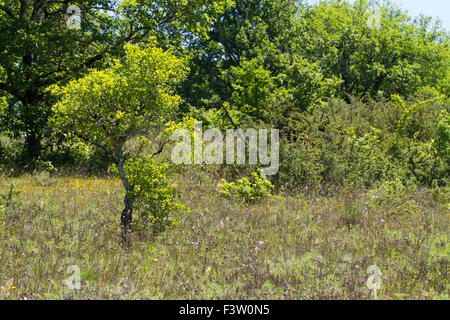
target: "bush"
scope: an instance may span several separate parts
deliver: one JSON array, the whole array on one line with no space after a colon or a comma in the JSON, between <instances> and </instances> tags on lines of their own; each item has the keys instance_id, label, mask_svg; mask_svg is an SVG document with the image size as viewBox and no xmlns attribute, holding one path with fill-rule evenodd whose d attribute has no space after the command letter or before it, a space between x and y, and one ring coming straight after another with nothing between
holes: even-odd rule
<instances>
[{"instance_id":1,"label":"bush","mask_svg":"<svg viewBox=\"0 0 450 320\"><path fill-rule=\"evenodd\" d=\"M445 109L441 111L441 119L439 123L437 137L434 141L434 146L436 151L440 156L449 158L450 156L450 113Z\"/></svg>"},{"instance_id":2,"label":"bush","mask_svg":"<svg viewBox=\"0 0 450 320\"><path fill-rule=\"evenodd\" d=\"M137 158L127 162L125 167L130 183L133 187L133 191L129 193L132 203L133 201L134 211L137 215L134 224L140 229L149 230L156 234L175 224L179 223L178 216L183 212L187 212L187 208L175 202L179 195L175 185L168 180L171 174L171 169L169 165L162 163L158 163L145 159Z\"/></svg>"},{"instance_id":3,"label":"bush","mask_svg":"<svg viewBox=\"0 0 450 320\"><path fill-rule=\"evenodd\" d=\"M9 207L11 205L14 203L15 199L20 193L20 191L16 191L15 188L15 187L12 183L9 187L8 192L4 194L0 194L0 205L1 205L5 208Z\"/></svg>"},{"instance_id":4,"label":"bush","mask_svg":"<svg viewBox=\"0 0 450 320\"><path fill-rule=\"evenodd\" d=\"M0 135L0 165L5 171L16 166L18 162L22 148L22 144L21 140L12 138L8 136L4 135Z\"/></svg>"},{"instance_id":5,"label":"bush","mask_svg":"<svg viewBox=\"0 0 450 320\"><path fill-rule=\"evenodd\" d=\"M246 177L242 178L236 182L228 182L223 178L218 186L219 188L219 193L224 196L230 198L234 198L241 199L247 203L254 203L269 198L274 187L270 181L263 175L259 171L251 173L250 179Z\"/></svg>"},{"instance_id":6,"label":"bush","mask_svg":"<svg viewBox=\"0 0 450 320\"><path fill-rule=\"evenodd\" d=\"M398 102L381 100L368 102L354 101L348 103L338 100L332 100L320 107L313 110L292 116L291 120L281 127L280 162L280 170L276 185L290 191L300 188L317 189L327 192L334 190L337 186L355 190L362 188L368 189L385 181L393 181L399 178L405 185L410 181L419 185L430 187L435 180L440 187L447 184L450 159L448 155L448 102L438 99L431 99L427 96L419 96L406 102L401 101L404 109L397 107Z\"/></svg>"}]
</instances>

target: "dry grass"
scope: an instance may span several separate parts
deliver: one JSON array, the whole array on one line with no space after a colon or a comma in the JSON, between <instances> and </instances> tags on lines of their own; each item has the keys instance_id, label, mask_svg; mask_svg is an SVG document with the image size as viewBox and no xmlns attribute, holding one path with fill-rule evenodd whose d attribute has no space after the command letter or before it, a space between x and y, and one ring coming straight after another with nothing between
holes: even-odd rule
<instances>
[{"instance_id":1,"label":"dry grass","mask_svg":"<svg viewBox=\"0 0 450 320\"><path fill-rule=\"evenodd\" d=\"M386 299L448 299L448 225L449 219L448 194L433 197L429 191L421 190L384 202L366 193L350 196L338 193L332 197L306 195L278 197L268 203L247 206L242 203L221 198L216 191L215 181L200 173L193 173L180 179L181 202L191 208L191 215L184 217L184 223L152 239L141 233L135 234L130 248L121 247L119 217L123 192L119 181L111 178L25 176L18 178L0 177L0 194L6 194L11 183L20 193L6 209L6 214L0 218L0 298L13 299L156 299L371 299L366 285L368 266L375 264L381 268L383 285L380 296ZM69 265L80 266L82 281L80 290L72 290L65 286Z\"/></svg>"}]
</instances>

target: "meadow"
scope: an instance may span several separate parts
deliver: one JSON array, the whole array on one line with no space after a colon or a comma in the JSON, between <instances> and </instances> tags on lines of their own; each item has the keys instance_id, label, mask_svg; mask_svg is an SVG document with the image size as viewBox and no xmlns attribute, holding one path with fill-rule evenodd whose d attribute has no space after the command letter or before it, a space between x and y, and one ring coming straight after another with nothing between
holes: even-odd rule
<instances>
[{"instance_id":1,"label":"meadow","mask_svg":"<svg viewBox=\"0 0 450 320\"><path fill-rule=\"evenodd\" d=\"M450 129L450 33L438 19L426 16L412 17L394 1L374 0L343 1L255 0L193 0L115 1L3 0L0 7L0 299L275 299L286 300L449 299ZM221 138L231 130L241 143L224 144ZM267 173L267 157L274 172Z\"/></svg>"},{"instance_id":2,"label":"meadow","mask_svg":"<svg viewBox=\"0 0 450 320\"><path fill-rule=\"evenodd\" d=\"M367 287L368 267L375 264L380 268L382 288L378 292L378 299L448 299L448 250L449 194L438 188L426 189L388 184L373 189L351 194L337 189L326 197L317 192L303 192L293 196L282 192L266 201L254 204L222 198L217 191L218 179L206 173L199 166L177 176L182 203L190 207L190 213L182 217L181 223L155 237L136 230L129 246L121 245L119 215L123 206L123 189L117 177L102 177L51 175L45 172L14 177L0 176L0 193L5 204L0 219L0 298L5 299L314 299L375 299ZM79 290L67 288L68 268L72 265L79 266L81 273L81 286Z\"/></svg>"}]
</instances>

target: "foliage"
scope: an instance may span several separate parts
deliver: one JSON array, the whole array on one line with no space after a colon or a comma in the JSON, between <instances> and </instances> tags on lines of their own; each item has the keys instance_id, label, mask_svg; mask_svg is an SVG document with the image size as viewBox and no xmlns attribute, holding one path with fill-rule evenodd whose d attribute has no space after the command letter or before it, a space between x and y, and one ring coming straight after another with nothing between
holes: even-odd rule
<instances>
[{"instance_id":1,"label":"foliage","mask_svg":"<svg viewBox=\"0 0 450 320\"><path fill-rule=\"evenodd\" d=\"M175 184L171 184L169 180L171 171L168 164L160 163L156 163L143 159L134 159L126 162L125 169L130 183L133 187L129 194L136 209L135 211L138 216L134 224L140 226L144 229L149 229L156 234L163 231L168 227L179 224L180 220L179 216L186 211L185 207L175 202L179 195Z\"/></svg>"},{"instance_id":2,"label":"foliage","mask_svg":"<svg viewBox=\"0 0 450 320\"><path fill-rule=\"evenodd\" d=\"M124 227L124 236L128 233L132 217L134 199L130 196L135 186L130 182L124 167L127 161L139 156L143 148L149 144L158 150L150 156L160 153L166 142L167 137L159 133L179 105L180 99L174 92L173 86L182 79L186 71L183 60L175 57L171 52L165 51L152 44L141 48L136 45L125 45L126 55L122 61L112 60L110 68L100 71L94 70L86 76L78 80L72 81L65 87L52 87L53 93L59 95L61 99L55 106L55 116L53 120L55 126L71 140L77 142L81 140L102 150L114 163L125 190L125 208L122 214L122 223ZM139 147L135 148L127 147L133 139L137 139ZM146 188L150 187L147 182ZM134 169L130 171L135 173Z\"/></svg>"},{"instance_id":3,"label":"foliage","mask_svg":"<svg viewBox=\"0 0 450 320\"><path fill-rule=\"evenodd\" d=\"M124 56L126 44L142 44L156 42L161 48L173 50L177 56L188 58L190 71L177 92L182 99L179 117L209 113L220 127L248 126L261 121L286 131L292 130L291 124L304 113L320 107L330 99L339 98L350 104L352 96L367 102L372 99L394 96L406 100L425 90L433 91L438 95L449 96L449 67L448 33L429 17L413 19L389 3L360 0L351 4L345 1L323 1L314 6L292 0L265 0L223 1L197 0L187 2L183 0L159 1L119 1L115 4L108 1L94 0L70 3L80 7L82 14L80 30L71 30L65 27L67 5L53 0L23 2L5 1L0 11L3 38L0 59L0 99L7 102L0 107L0 129L23 146L11 154L16 158L6 163L15 164L17 159L50 162L59 167L73 164L83 167L94 167L101 171L109 167L94 159L106 158L104 150L92 145L91 156L82 158L82 154L65 146L67 136L54 131L47 119L52 116L51 106L58 98L46 89L54 83L61 87L74 79L83 78L92 68L109 70L113 60ZM399 119L399 130L407 130L415 119L406 120L425 106L404 113L404 119ZM375 5L379 8L382 23L377 28L368 24ZM35 166L25 166L22 160L18 166L33 170Z\"/></svg>"},{"instance_id":4,"label":"foliage","mask_svg":"<svg viewBox=\"0 0 450 320\"><path fill-rule=\"evenodd\" d=\"M406 106L406 104L401 97L397 93L391 97L401 111L401 117L398 122L397 129L397 134L399 135L403 134L408 123L411 119L420 109L424 108L427 104L435 102L440 100L444 97L437 96L429 100L421 101L409 107Z\"/></svg>"},{"instance_id":5,"label":"foliage","mask_svg":"<svg viewBox=\"0 0 450 320\"><path fill-rule=\"evenodd\" d=\"M252 172L250 178L244 177L235 182L227 182L226 180L222 179L221 183L218 185L220 194L226 197L233 198L241 199L247 203L252 203L260 201L270 197L273 186L269 180L259 172Z\"/></svg>"},{"instance_id":6,"label":"foliage","mask_svg":"<svg viewBox=\"0 0 450 320\"><path fill-rule=\"evenodd\" d=\"M258 60L254 59L250 61L243 61L239 67L231 67L229 74L231 84L233 88L233 92L230 100L234 108L245 114L256 118L257 119L264 119L268 103L271 86L271 81L270 72L257 64Z\"/></svg>"},{"instance_id":7,"label":"foliage","mask_svg":"<svg viewBox=\"0 0 450 320\"><path fill-rule=\"evenodd\" d=\"M143 49L133 45L126 45L127 56L122 61L114 60L110 68L102 71L94 70L88 75L78 80L70 82L66 87L53 86L53 93L57 94L62 98L55 106L55 113L54 124L70 138L80 139L103 149L117 160L117 149L121 142L126 142L130 137L147 134L150 130L164 125L165 119L169 119L180 101L178 96L174 95L172 85L181 80L185 72L183 61L157 47L153 44Z\"/></svg>"},{"instance_id":8,"label":"foliage","mask_svg":"<svg viewBox=\"0 0 450 320\"><path fill-rule=\"evenodd\" d=\"M436 87L442 93L449 94L448 81L449 77L448 70L449 56L447 32L427 17L413 19L390 3L383 3L360 0L351 4L345 1L324 1L310 8L302 8L300 17L297 21L299 30L298 47L309 60L320 64L320 68L326 77L333 75L343 80L338 91L340 97L348 99L348 95L363 97L367 95L374 97L381 93L387 96L397 93L404 96L412 94L422 87ZM376 5L381 19L379 26L371 26L368 22Z\"/></svg>"},{"instance_id":9,"label":"foliage","mask_svg":"<svg viewBox=\"0 0 450 320\"><path fill-rule=\"evenodd\" d=\"M106 51L123 40L123 35L113 36L115 30L113 17L101 13L97 6L107 10L112 8L109 1L100 0L73 2L71 4L80 6L83 14L82 28L79 32L66 28L65 21L69 16L66 12L68 6L58 1L9 1L3 1L0 15L2 40L0 52L0 64L5 69L6 81L0 85L0 92L8 98L8 106L1 118L7 123L9 131L17 137L24 134L26 138L24 158L37 158L40 153L40 140L49 133L50 129L47 125L47 119L50 114L52 99L45 90L48 85L64 82L77 76L88 67L98 65L100 58L104 56Z\"/></svg>"},{"instance_id":10,"label":"foliage","mask_svg":"<svg viewBox=\"0 0 450 320\"><path fill-rule=\"evenodd\" d=\"M355 100L350 104L338 100L330 101L321 107L298 116L281 133L283 139L280 152L280 173L276 182L278 186L283 186L291 191L293 187L307 188L322 188L326 191L330 191L336 187L357 188L363 187L368 188L382 182L399 179L405 184L409 181L421 185L431 186L434 180L440 185L446 185L448 177L448 165L449 157L436 153L436 141L446 141L439 138L444 118L440 117L443 107L446 111L449 103L435 98L430 99L419 95L407 102L408 105L420 106L405 119L405 112L395 107L395 102L382 100L365 102Z\"/></svg>"},{"instance_id":11,"label":"foliage","mask_svg":"<svg viewBox=\"0 0 450 320\"><path fill-rule=\"evenodd\" d=\"M146 43L149 35L157 36L160 44L166 46L173 42L177 43L181 42L185 34L204 34L216 16L225 10L230 4L229 0L220 1L202 0L187 1L183 0L132 1L124 0L112 1L108 0L62 1L53 0L29 1L3 0L0 9L0 68L5 72L6 81L0 83L0 97L5 96L8 100L8 107L5 113L0 114L0 122L5 122L10 133L16 137L25 136L24 149L21 160L26 162L35 160L42 154L42 139L56 136L47 120L51 115L51 107L55 100L46 88L55 84L62 86L72 80L83 76L93 68L103 69L108 67L108 59L123 55L123 47L127 44ZM79 29L69 29L65 23L73 13L68 12L69 4L79 7L81 18Z\"/></svg>"},{"instance_id":12,"label":"foliage","mask_svg":"<svg viewBox=\"0 0 450 320\"><path fill-rule=\"evenodd\" d=\"M298 113L318 107L328 98L343 98L349 104L351 95L364 100L395 94L410 96L425 88L432 88L438 92L448 95L449 67L448 34L429 18L413 19L389 3L370 2L363 0L350 4L344 1L323 1L313 7L290 0L246 0L237 2L222 14L212 26L207 39L194 39L187 47L191 56L191 72L184 83L180 94L186 102L181 108L186 112L193 107L204 109L221 109L229 102L228 109L243 113L239 117L243 123L260 120L268 121L281 129ZM381 24L377 29L368 24L375 5L379 8Z\"/></svg>"},{"instance_id":13,"label":"foliage","mask_svg":"<svg viewBox=\"0 0 450 320\"><path fill-rule=\"evenodd\" d=\"M446 157L450 160L450 115L448 111L444 109L441 113L441 119L439 122L437 137L434 141L434 146L439 156Z\"/></svg>"},{"instance_id":14,"label":"foliage","mask_svg":"<svg viewBox=\"0 0 450 320\"><path fill-rule=\"evenodd\" d=\"M368 267L375 264L383 271L381 299L448 299L448 236L450 144L450 56L448 32L429 17L412 18L387 1L321 1L314 5L294 0L138 0L105 0L69 1L80 7L82 15L78 31L66 28L68 2L52 0L33 1L1 0L0 5L0 241L0 298L13 299L346 299L371 299L372 294L366 285ZM193 137L197 119L206 129L271 128L280 130L280 172L269 180L251 165L169 165L167 149L174 129L186 128ZM81 267L81 289L69 291L65 286L66 270L71 264ZM380 25L373 25L375 7L380 8ZM115 216L121 210L121 243ZM13 168L26 169L33 174L15 175Z\"/></svg>"},{"instance_id":15,"label":"foliage","mask_svg":"<svg viewBox=\"0 0 450 320\"><path fill-rule=\"evenodd\" d=\"M7 207L11 205L15 199L20 193L20 191L16 190L14 184L10 184L9 188L7 192L3 194L0 194L0 203L5 207Z\"/></svg>"}]
</instances>

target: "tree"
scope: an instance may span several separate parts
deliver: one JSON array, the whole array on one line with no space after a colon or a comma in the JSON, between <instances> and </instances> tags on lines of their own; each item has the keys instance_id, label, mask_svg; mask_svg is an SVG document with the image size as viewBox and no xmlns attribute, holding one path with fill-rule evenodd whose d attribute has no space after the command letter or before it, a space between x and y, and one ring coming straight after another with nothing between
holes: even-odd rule
<instances>
[{"instance_id":1,"label":"tree","mask_svg":"<svg viewBox=\"0 0 450 320\"><path fill-rule=\"evenodd\" d=\"M349 96L364 97L368 96L375 97L382 92L386 98L393 94L407 96L415 93L423 87L434 87L442 93L449 94L449 66L448 33L430 18L424 17L413 19L389 3L380 3L376 1L359 0L351 4L346 1L323 1L312 7L302 8L301 14L297 20L298 36L295 40L299 53L313 63L317 63L325 77L330 78L335 77L342 80L338 90L338 96L349 101ZM380 21L379 26L371 26L369 22L374 12L375 5L379 8L378 12Z\"/></svg>"},{"instance_id":2,"label":"tree","mask_svg":"<svg viewBox=\"0 0 450 320\"><path fill-rule=\"evenodd\" d=\"M207 34L207 37L193 37L188 44L188 48L192 57L189 76L183 84L183 89L181 94L186 102L185 110L188 106L203 107L208 109L221 107L216 101L230 101L236 86L242 85L245 80L239 78L244 74L270 72L270 76L277 76L286 67L285 56L289 51L290 38L294 32L292 18L297 10L295 0L243 0L236 2L226 10L215 20ZM241 108L239 102L236 108Z\"/></svg>"},{"instance_id":3,"label":"tree","mask_svg":"<svg viewBox=\"0 0 450 320\"><path fill-rule=\"evenodd\" d=\"M51 106L54 100L46 89L50 85L57 84L62 85L81 76L91 68L103 68L105 59L110 55L119 56L124 44L145 42L149 35L157 36L160 42L169 43L171 35L176 34L176 41L182 41L183 33L202 33L212 21L217 12L222 12L229 1L195 0L191 1L181 0L139 0L133 1L113 0L0 0L0 66L4 68L7 81L0 83L0 96L8 97L8 107L2 115L11 133L17 137L25 136L25 141L22 160L32 164L41 155L41 142L43 137L52 135L52 128L48 126L47 120L51 114ZM68 11L70 5L77 6L82 17L79 30L67 28L66 21L73 12Z\"/></svg>"},{"instance_id":4,"label":"tree","mask_svg":"<svg viewBox=\"0 0 450 320\"><path fill-rule=\"evenodd\" d=\"M62 99L54 107L54 125L70 139L78 139L104 150L105 154L113 160L125 190L124 209L121 218L124 237L129 233L132 219L135 186L129 178L126 168L126 164L131 165L136 158L148 159L161 151L164 145L164 141L158 141L165 124L177 108L181 98L174 94L174 85L180 82L187 72L184 60L177 58L170 52L157 48L154 44L141 48L136 45L125 45L126 54L123 60L112 60L109 68L103 71L93 70L87 75L77 80L71 81L65 87L53 86L52 91ZM154 146L158 144L156 152L146 157L141 157L139 152L130 147L129 143L136 139L148 142ZM136 181L136 169L129 169L133 174L133 181ZM139 162L134 163L144 166L148 174L148 167ZM141 150L142 146L136 149Z\"/></svg>"},{"instance_id":5,"label":"tree","mask_svg":"<svg viewBox=\"0 0 450 320\"><path fill-rule=\"evenodd\" d=\"M328 80L324 75L318 63L309 60L302 53L299 37L300 26L297 22L301 7L301 2L292 0L246 0L237 2L227 10L216 20L208 34L208 39L193 39L189 44L193 58L190 73L183 85L181 94L186 102L184 110L195 108L214 109L224 109L225 101L230 110L222 114L234 113L239 115L241 124L253 120L271 121L279 129L283 129L287 122L286 118L297 112L302 112L311 108L320 103L321 98L333 95L339 81L332 74Z\"/></svg>"}]
</instances>

